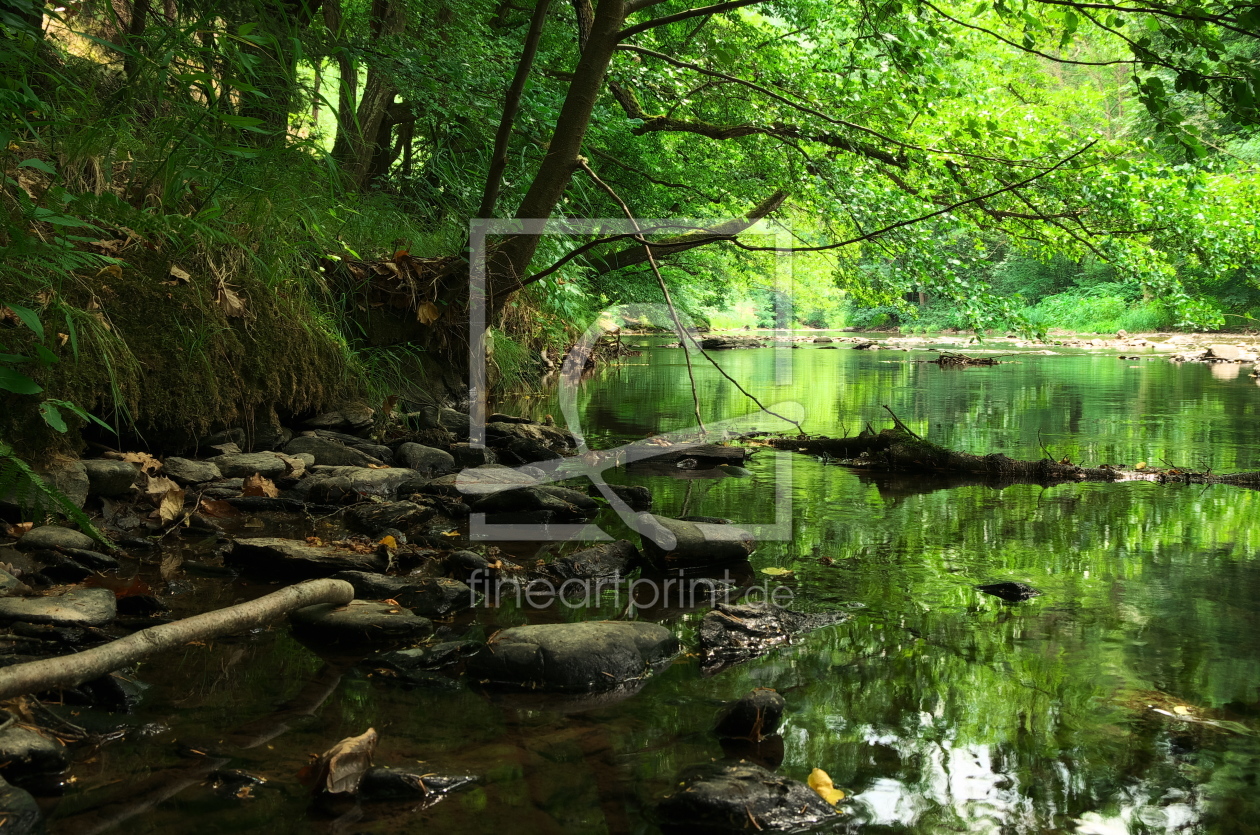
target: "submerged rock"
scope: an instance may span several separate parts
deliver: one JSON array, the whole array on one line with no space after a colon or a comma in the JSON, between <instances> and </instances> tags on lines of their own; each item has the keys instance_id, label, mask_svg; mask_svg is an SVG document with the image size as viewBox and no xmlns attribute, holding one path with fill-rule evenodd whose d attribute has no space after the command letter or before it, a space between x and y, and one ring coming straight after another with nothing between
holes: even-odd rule
<instances>
[{"instance_id":1,"label":"submerged rock","mask_svg":"<svg viewBox=\"0 0 1260 835\"><path fill-rule=\"evenodd\" d=\"M344 606L328 603L298 609L290 615L290 621L296 634L323 642L345 644L387 643L419 639L429 635L433 628L430 620L416 615L402 606L375 601L353 600Z\"/></svg>"},{"instance_id":2,"label":"submerged rock","mask_svg":"<svg viewBox=\"0 0 1260 835\"><path fill-rule=\"evenodd\" d=\"M713 674L729 666L761 655L778 645L788 642L792 636L848 620L850 615L838 612L815 614L798 613L769 603L759 603L739 605L716 603L714 607L702 620L698 632L702 673Z\"/></svg>"},{"instance_id":3,"label":"submerged rock","mask_svg":"<svg viewBox=\"0 0 1260 835\"><path fill-rule=\"evenodd\" d=\"M236 540L224 559L225 565L260 575L303 579L329 576L340 571L382 571L386 568L387 560L376 552L365 554L328 547L316 547L292 540L277 538L250 538Z\"/></svg>"},{"instance_id":4,"label":"submerged rock","mask_svg":"<svg viewBox=\"0 0 1260 835\"><path fill-rule=\"evenodd\" d=\"M1000 598L1008 602L1020 602L1042 594L1043 593L1025 583L1010 581L977 586L977 590Z\"/></svg>"},{"instance_id":5,"label":"submerged rock","mask_svg":"<svg viewBox=\"0 0 1260 835\"><path fill-rule=\"evenodd\" d=\"M69 757L65 745L60 741L23 726L12 724L0 732L0 772L5 780L20 785L28 778L63 772L69 766Z\"/></svg>"},{"instance_id":6,"label":"submerged rock","mask_svg":"<svg viewBox=\"0 0 1260 835\"><path fill-rule=\"evenodd\" d=\"M95 588L91 589L74 589L57 596L21 598L0 598L0 621L22 621L32 623L49 623L67 626L100 626L110 622L116 617L116 603L114 594L106 589Z\"/></svg>"},{"instance_id":7,"label":"submerged rock","mask_svg":"<svg viewBox=\"0 0 1260 835\"><path fill-rule=\"evenodd\" d=\"M723 709L713 730L719 737L747 740L755 743L777 733L785 707L785 699L772 688L756 688Z\"/></svg>"},{"instance_id":8,"label":"submerged rock","mask_svg":"<svg viewBox=\"0 0 1260 835\"><path fill-rule=\"evenodd\" d=\"M706 568L745 561L755 548L755 541L751 533L734 525L687 521L645 514L640 515L644 556L656 569L664 571L673 569ZM670 548L659 546L650 533L653 526L659 526L673 535L676 544Z\"/></svg>"},{"instance_id":9,"label":"submerged rock","mask_svg":"<svg viewBox=\"0 0 1260 835\"><path fill-rule=\"evenodd\" d=\"M695 766L683 772L675 782L680 787L658 804L657 814L665 832L708 833L724 833L748 831L792 831L804 829L835 817L837 811L804 783L773 773L758 765L747 763L715 762Z\"/></svg>"},{"instance_id":10,"label":"submerged rock","mask_svg":"<svg viewBox=\"0 0 1260 835\"><path fill-rule=\"evenodd\" d=\"M546 573L559 580L599 578L616 575L624 576L637 567L641 559L638 549L628 540L619 540L579 551L553 560L546 568Z\"/></svg>"},{"instance_id":11,"label":"submerged rock","mask_svg":"<svg viewBox=\"0 0 1260 835\"><path fill-rule=\"evenodd\" d=\"M455 579L428 577L397 577L359 571L346 571L335 574L333 578L345 580L355 587L356 598L371 600L384 600L391 599L425 617L439 617L470 608L475 605L476 595L468 585Z\"/></svg>"},{"instance_id":12,"label":"submerged rock","mask_svg":"<svg viewBox=\"0 0 1260 835\"><path fill-rule=\"evenodd\" d=\"M486 650L468 661L469 675L487 685L559 692L593 692L609 690L647 677L659 667L667 664L680 649L678 641L668 629L656 624L637 622L582 622L522 626L501 630L487 642Z\"/></svg>"},{"instance_id":13,"label":"submerged rock","mask_svg":"<svg viewBox=\"0 0 1260 835\"><path fill-rule=\"evenodd\" d=\"M39 806L32 795L23 789L11 785L0 777L0 830L9 835L24 835L43 832L43 817Z\"/></svg>"},{"instance_id":14,"label":"submerged rock","mask_svg":"<svg viewBox=\"0 0 1260 835\"><path fill-rule=\"evenodd\" d=\"M389 527L404 531L411 527L424 523L437 514L434 508L417 504L413 502L401 501L396 502L364 503L353 507L346 511L346 519L352 528L375 536Z\"/></svg>"}]
</instances>

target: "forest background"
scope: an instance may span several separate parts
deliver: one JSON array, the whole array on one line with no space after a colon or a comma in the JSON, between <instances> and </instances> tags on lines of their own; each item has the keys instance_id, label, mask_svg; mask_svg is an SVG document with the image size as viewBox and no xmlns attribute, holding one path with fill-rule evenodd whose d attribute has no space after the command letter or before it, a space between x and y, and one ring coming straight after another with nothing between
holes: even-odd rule
<instances>
[{"instance_id":1,"label":"forest background","mask_svg":"<svg viewBox=\"0 0 1260 835\"><path fill-rule=\"evenodd\" d=\"M270 422L357 400L376 405L399 393L412 406L458 391L467 350L469 219L560 217L736 218L722 227L650 238L675 302L702 326L763 328L783 319L805 326L1110 331L1249 329L1260 320L1257 207L1260 190L1260 4L1237 2L902 1L732 0L702 7L674 0L498 0L112 0L57 5L9 0L0 5L0 386L3 438L29 452L91 425L184 444L230 424ZM662 300L643 246L626 238L505 236L494 239L488 259L491 366L500 385L524 379L611 305ZM769 286L778 254L743 230L762 218L792 232L792 297Z\"/></svg>"}]
</instances>

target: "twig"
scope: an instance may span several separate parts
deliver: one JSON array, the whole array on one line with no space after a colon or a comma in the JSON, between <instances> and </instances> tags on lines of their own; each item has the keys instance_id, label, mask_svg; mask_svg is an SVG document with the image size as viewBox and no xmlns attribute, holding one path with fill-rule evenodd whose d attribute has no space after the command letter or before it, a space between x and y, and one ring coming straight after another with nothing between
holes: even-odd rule
<instances>
[{"instance_id":1,"label":"twig","mask_svg":"<svg viewBox=\"0 0 1260 835\"><path fill-rule=\"evenodd\" d=\"M1050 460L1054 461L1058 460L1043 442L1040 429L1038 429L1037 434L1039 445L1042 450Z\"/></svg>"},{"instance_id":2,"label":"twig","mask_svg":"<svg viewBox=\"0 0 1260 835\"><path fill-rule=\"evenodd\" d=\"M896 426L916 438L926 443L926 440L909 428L888 406L884 405L883 407L892 417Z\"/></svg>"}]
</instances>

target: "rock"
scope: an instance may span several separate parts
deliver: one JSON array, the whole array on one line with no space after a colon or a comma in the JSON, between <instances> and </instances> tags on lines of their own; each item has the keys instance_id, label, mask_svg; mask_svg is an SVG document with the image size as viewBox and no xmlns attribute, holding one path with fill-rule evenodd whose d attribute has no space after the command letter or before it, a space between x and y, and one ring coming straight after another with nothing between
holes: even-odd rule
<instances>
[{"instance_id":1,"label":"rock","mask_svg":"<svg viewBox=\"0 0 1260 835\"><path fill-rule=\"evenodd\" d=\"M657 816L666 832L686 832L695 834L768 831L797 831L836 817L838 812L806 784L771 772L754 763L718 761L695 766L682 772L675 781L676 789L657 806Z\"/></svg>"},{"instance_id":2,"label":"rock","mask_svg":"<svg viewBox=\"0 0 1260 835\"><path fill-rule=\"evenodd\" d=\"M17 545L18 549L31 551L36 550L70 548L89 550L97 546L95 540L85 534L61 526L49 525L32 529L18 540Z\"/></svg>"},{"instance_id":3,"label":"rock","mask_svg":"<svg viewBox=\"0 0 1260 835\"><path fill-rule=\"evenodd\" d=\"M24 789L11 785L0 777L0 830L9 835L33 835L44 832L42 811L33 796Z\"/></svg>"},{"instance_id":4,"label":"rock","mask_svg":"<svg viewBox=\"0 0 1260 835\"><path fill-rule=\"evenodd\" d=\"M449 408L441 408L438 412L438 422L440 426L448 431L459 441L467 441L470 434L470 419L468 415Z\"/></svg>"},{"instance_id":5,"label":"rock","mask_svg":"<svg viewBox=\"0 0 1260 835\"><path fill-rule=\"evenodd\" d=\"M358 449L347 446L339 441L315 436L300 436L289 442L284 448L287 455L308 454L314 456L316 465L342 467L367 467L372 464L381 465L381 461Z\"/></svg>"},{"instance_id":6,"label":"rock","mask_svg":"<svg viewBox=\"0 0 1260 835\"><path fill-rule=\"evenodd\" d=\"M711 336L700 340L700 346L706 350L725 350L745 348L758 348L764 345L763 340L753 337L731 336Z\"/></svg>"},{"instance_id":7,"label":"rock","mask_svg":"<svg viewBox=\"0 0 1260 835\"><path fill-rule=\"evenodd\" d=\"M854 350L864 350L877 349L880 347L876 342L869 340L862 340L852 346Z\"/></svg>"},{"instance_id":8,"label":"rock","mask_svg":"<svg viewBox=\"0 0 1260 835\"><path fill-rule=\"evenodd\" d=\"M669 630L657 624L638 622L580 622L521 626L504 629L491 637L486 650L468 660L469 676L491 685L561 692L589 692L610 690L643 679L678 653L680 644Z\"/></svg>"},{"instance_id":9,"label":"rock","mask_svg":"<svg viewBox=\"0 0 1260 835\"><path fill-rule=\"evenodd\" d=\"M540 487L523 487L479 496L469 504L473 511L490 515L527 512L550 511L557 519L575 519L593 515L597 509L597 505L588 497L574 491L567 491L581 498L586 507L581 507L555 495L548 489Z\"/></svg>"},{"instance_id":10,"label":"rock","mask_svg":"<svg viewBox=\"0 0 1260 835\"><path fill-rule=\"evenodd\" d=\"M120 567L120 563L116 558L93 550L74 548L63 548L62 552L79 564L96 571L108 571L115 570Z\"/></svg>"},{"instance_id":11,"label":"rock","mask_svg":"<svg viewBox=\"0 0 1260 835\"><path fill-rule=\"evenodd\" d=\"M785 708L785 699L772 688L757 688L726 707L720 715L714 729L718 737L740 739L756 742L776 734Z\"/></svg>"},{"instance_id":12,"label":"rock","mask_svg":"<svg viewBox=\"0 0 1260 835\"><path fill-rule=\"evenodd\" d=\"M977 590L1000 598L1008 602L1020 602L1042 594L1043 593L1026 584L1019 582L1002 582L998 583L976 586Z\"/></svg>"},{"instance_id":13,"label":"rock","mask_svg":"<svg viewBox=\"0 0 1260 835\"><path fill-rule=\"evenodd\" d=\"M458 468L474 467L485 464L496 464L498 460L493 450L486 447L476 448L467 443L453 444L450 451Z\"/></svg>"},{"instance_id":14,"label":"rock","mask_svg":"<svg viewBox=\"0 0 1260 835\"><path fill-rule=\"evenodd\" d=\"M491 560L484 556L468 550L459 550L451 553L444 559L443 566L448 574L464 582L474 589L487 591L502 571L517 571L520 567L501 559Z\"/></svg>"},{"instance_id":15,"label":"rock","mask_svg":"<svg viewBox=\"0 0 1260 835\"><path fill-rule=\"evenodd\" d=\"M1257 358L1256 353L1240 346L1220 344L1208 345L1206 358L1214 358L1239 362L1256 362Z\"/></svg>"},{"instance_id":16,"label":"rock","mask_svg":"<svg viewBox=\"0 0 1260 835\"><path fill-rule=\"evenodd\" d=\"M370 427L372 423L374 412L371 408L363 406L349 406L308 419L301 424L303 428L314 430L330 430L351 433L359 432Z\"/></svg>"},{"instance_id":17,"label":"rock","mask_svg":"<svg viewBox=\"0 0 1260 835\"><path fill-rule=\"evenodd\" d=\"M701 658L701 673L711 675L727 667L761 655L778 645L786 643L795 635L848 620L848 613L803 614L769 603L734 605L715 602L713 609L704 616L698 630L698 642Z\"/></svg>"},{"instance_id":18,"label":"rock","mask_svg":"<svg viewBox=\"0 0 1260 835\"><path fill-rule=\"evenodd\" d=\"M365 469L354 467L332 467L316 466L299 487L299 491L306 491L310 500L335 504L375 497L391 501L400 496L423 490L429 482L421 474L408 468Z\"/></svg>"},{"instance_id":19,"label":"rock","mask_svg":"<svg viewBox=\"0 0 1260 835\"><path fill-rule=\"evenodd\" d=\"M576 446L575 438L569 431L553 426L531 423L488 422L485 428L487 443L496 447L504 445L515 439L530 441L552 450L572 448Z\"/></svg>"},{"instance_id":20,"label":"rock","mask_svg":"<svg viewBox=\"0 0 1260 835\"><path fill-rule=\"evenodd\" d=\"M306 607L293 612L289 618L296 634L323 642L347 644L386 643L423 638L432 632L432 624L427 618L419 617L402 606L375 601L353 600L343 607L330 603Z\"/></svg>"},{"instance_id":21,"label":"rock","mask_svg":"<svg viewBox=\"0 0 1260 835\"><path fill-rule=\"evenodd\" d=\"M675 465L680 461L688 459L696 462L696 468L707 469L723 464L741 466L746 460L746 452L743 448L713 444L681 445L666 447L645 444L634 448L632 463L638 465Z\"/></svg>"},{"instance_id":22,"label":"rock","mask_svg":"<svg viewBox=\"0 0 1260 835\"><path fill-rule=\"evenodd\" d=\"M31 593L30 587L8 571L0 569L0 596L14 596L23 595Z\"/></svg>"},{"instance_id":23,"label":"rock","mask_svg":"<svg viewBox=\"0 0 1260 835\"><path fill-rule=\"evenodd\" d=\"M177 457L169 457L163 461L163 474L167 476L182 486L191 486L219 480L224 475L215 464L204 461L198 461Z\"/></svg>"},{"instance_id":24,"label":"rock","mask_svg":"<svg viewBox=\"0 0 1260 835\"><path fill-rule=\"evenodd\" d=\"M703 567L711 567L745 561L756 546L751 533L738 526L676 520L644 513L639 516L645 558L656 568L663 571ZM673 535L676 541L672 548L663 548L655 542L650 534L652 525L658 525Z\"/></svg>"},{"instance_id":25,"label":"rock","mask_svg":"<svg viewBox=\"0 0 1260 835\"><path fill-rule=\"evenodd\" d=\"M440 617L472 607L476 602L476 595L464 582L447 578L419 577L406 576L398 577L359 571L344 571L333 575L334 579L341 579L352 583L357 599L378 600L391 599L425 617Z\"/></svg>"},{"instance_id":26,"label":"rock","mask_svg":"<svg viewBox=\"0 0 1260 835\"><path fill-rule=\"evenodd\" d=\"M481 651L483 645L475 641L449 641L430 646L412 648L384 653L371 659L372 663L392 670L404 677L430 672L450 666Z\"/></svg>"},{"instance_id":27,"label":"rock","mask_svg":"<svg viewBox=\"0 0 1260 835\"><path fill-rule=\"evenodd\" d=\"M619 540L579 551L553 560L546 568L548 574L561 581L580 578L585 579L612 576L625 576L638 566L641 558L637 548L628 540Z\"/></svg>"},{"instance_id":28,"label":"rock","mask_svg":"<svg viewBox=\"0 0 1260 835\"><path fill-rule=\"evenodd\" d=\"M423 492L456 497L462 494L473 496L482 496L517 487L536 485L538 480L533 476L499 464L488 464L462 470L458 473L438 477L427 482L422 489Z\"/></svg>"},{"instance_id":29,"label":"rock","mask_svg":"<svg viewBox=\"0 0 1260 835\"><path fill-rule=\"evenodd\" d=\"M640 511L646 511L651 509L653 500L650 491L645 487L608 484L607 488L616 496L622 500L631 510ZM592 484L588 489L588 495L594 498L602 498L603 494L598 486Z\"/></svg>"},{"instance_id":30,"label":"rock","mask_svg":"<svg viewBox=\"0 0 1260 835\"><path fill-rule=\"evenodd\" d=\"M256 423L253 428L251 448L255 451L271 451L283 448L293 437L292 430L270 421Z\"/></svg>"},{"instance_id":31,"label":"rock","mask_svg":"<svg viewBox=\"0 0 1260 835\"><path fill-rule=\"evenodd\" d=\"M285 463L273 453L266 452L219 455L209 462L215 464L226 478L244 478L257 474L272 479L285 475L287 468Z\"/></svg>"},{"instance_id":32,"label":"rock","mask_svg":"<svg viewBox=\"0 0 1260 835\"><path fill-rule=\"evenodd\" d=\"M422 773L384 767L371 767L364 774L359 785L358 794L361 799L367 801L399 799L410 799L423 801L418 808L426 808L437 802L446 794L477 782L477 777L466 775L448 775L426 770Z\"/></svg>"},{"instance_id":33,"label":"rock","mask_svg":"<svg viewBox=\"0 0 1260 835\"><path fill-rule=\"evenodd\" d=\"M812 342L817 344L832 343L833 341L832 337L823 336L813 338Z\"/></svg>"},{"instance_id":34,"label":"rock","mask_svg":"<svg viewBox=\"0 0 1260 835\"><path fill-rule=\"evenodd\" d=\"M437 513L434 508L417 504L413 502L403 501L399 502L365 503L351 507L346 513L346 521L356 530L375 536L384 529L393 528L403 531L427 521Z\"/></svg>"},{"instance_id":35,"label":"rock","mask_svg":"<svg viewBox=\"0 0 1260 835\"><path fill-rule=\"evenodd\" d=\"M54 584L72 584L81 582L93 574L93 571L60 552L51 550L31 552L33 557L39 564L39 574Z\"/></svg>"},{"instance_id":36,"label":"rock","mask_svg":"<svg viewBox=\"0 0 1260 835\"><path fill-rule=\"evenodd\" d=\"M518 466L549 461L563 461L563 456L552 450L542 443L531 439L517 438L510 438L496 447L496 456L504 463L513 466Z\"/></svg>"},{"instance_id":37,"label":"rock","mask_svg":"<svg viewBox=\"0 0 1260 835\"><path fill-rule=\"evenodd\" d=\"M137 466L129 462L104 459L82 461L89 483L89 495L112 497L122 496L129 493L139 471Z\"/></svg>"},{"instance_id":38,"label":"rock","mask_svg":"<svg viewBox=\"0 0 1260 835\"><path fill-rule=\"evenodd\" d=\"M1116 333L1116 337L1121 339L1126 338L1129 336L1128 332L1123 329L1119 329Z\"/></svg>"},{"instance_id":39,"label":"rock","mask_svg":"<svg viewBox=\"0 0 1260 835\"><path fill-rule=\"evenodd\" d=\"M78 460L56 465L40 475L44 481L65 494L76 507L82 508L88 496L90 484L84 464ZM0 492L0 508L21 509L15 499L24 498L16 495L13 489Z\"/></svg>"},{"instance_id":40,"label":"rock","mask_svg":"<svg viewBox=\"0 0 1260 835\"><path fill-rule=\"evenodd\" d=\"M170 608L158 598L152 595L133 595L124 596L117 599L117 608L119 616L134 617L151 617L169 612Z\"/></svg>"},{"instance_id":41,"label":"rock","mask_svg":"<svg viewBox=\"0 0 1260 835\"><path fill-rule=\"evenodd\" d=\"M408 442L399 446L395 453L395 460L403 466L416 470L427 478L431 478L456 471L456 462L454 456L442 450L415 443Z\"/></svg>"},{"instance_id":42,"label":"rock","mask_svg":"<svg viewBox=\"0 0 1260 835\"><path fill-rule=\"evenodd\" d=\"M12 724L0 732L0 773L7 782L22 784L23 780L36 775L57 774L66 770L70 759L64 744L60 741L23 726Z\"/></svg>"},{"instance_id":43,"label":"rock","mask_svg":"<svg viewBox=\"0 0 1260 835\"><path fill-rule=\"evenodd\" d=\"M22 598L0 598L0 621L22 621L32 623L49 623L67 626L100 626L111 622L116 616L115 594L104 588L72 589L57 596Z\"/></svg>"},{"instance_id":44,"label":"rock","mask_svg":"<svg viewBox=\"0 0 1260 835\"><path fill-rule=\"evenodd\" d=\"M315 547L296 541L278 538L248 538L236 540L224 559L226 565L251 573L267 576L304 579L330 576L340 571L383 571L387 563L386 558L376 553L362 554L330 547Z\"/></svg>"},{"instance_id":45,"label":"rock","mask_svg":"<svg viewBox=\"0 0 1260 835\"><path fill-rule=\"evenodd\" d=\"M395 460L393 451L388 446L377 444L365 443L361 443L352 447L387 465L395 466Z\"/></svg>"}]
</instances>

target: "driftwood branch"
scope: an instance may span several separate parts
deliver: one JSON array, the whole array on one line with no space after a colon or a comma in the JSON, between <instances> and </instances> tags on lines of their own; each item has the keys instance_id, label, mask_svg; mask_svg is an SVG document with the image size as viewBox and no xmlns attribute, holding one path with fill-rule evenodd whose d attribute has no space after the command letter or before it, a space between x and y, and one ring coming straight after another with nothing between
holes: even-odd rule
<instances>
[{"instance_id":1,"label":"driftwood branch","mask_svg":"<svg viewBox=\"0 0 1260 835\"><path fill-rule=\"evenodd\" d=\"M293 585L252 601L142 630L124 638L73 655L18 664L0 670L0 699L62 687L74 686L114 671L148 655L181 646L190 642L244 631L263 625L296 609L323 603L347 604L354 598L353 586L343 580L320 579Z\"/></svg>"}]
</instances>

